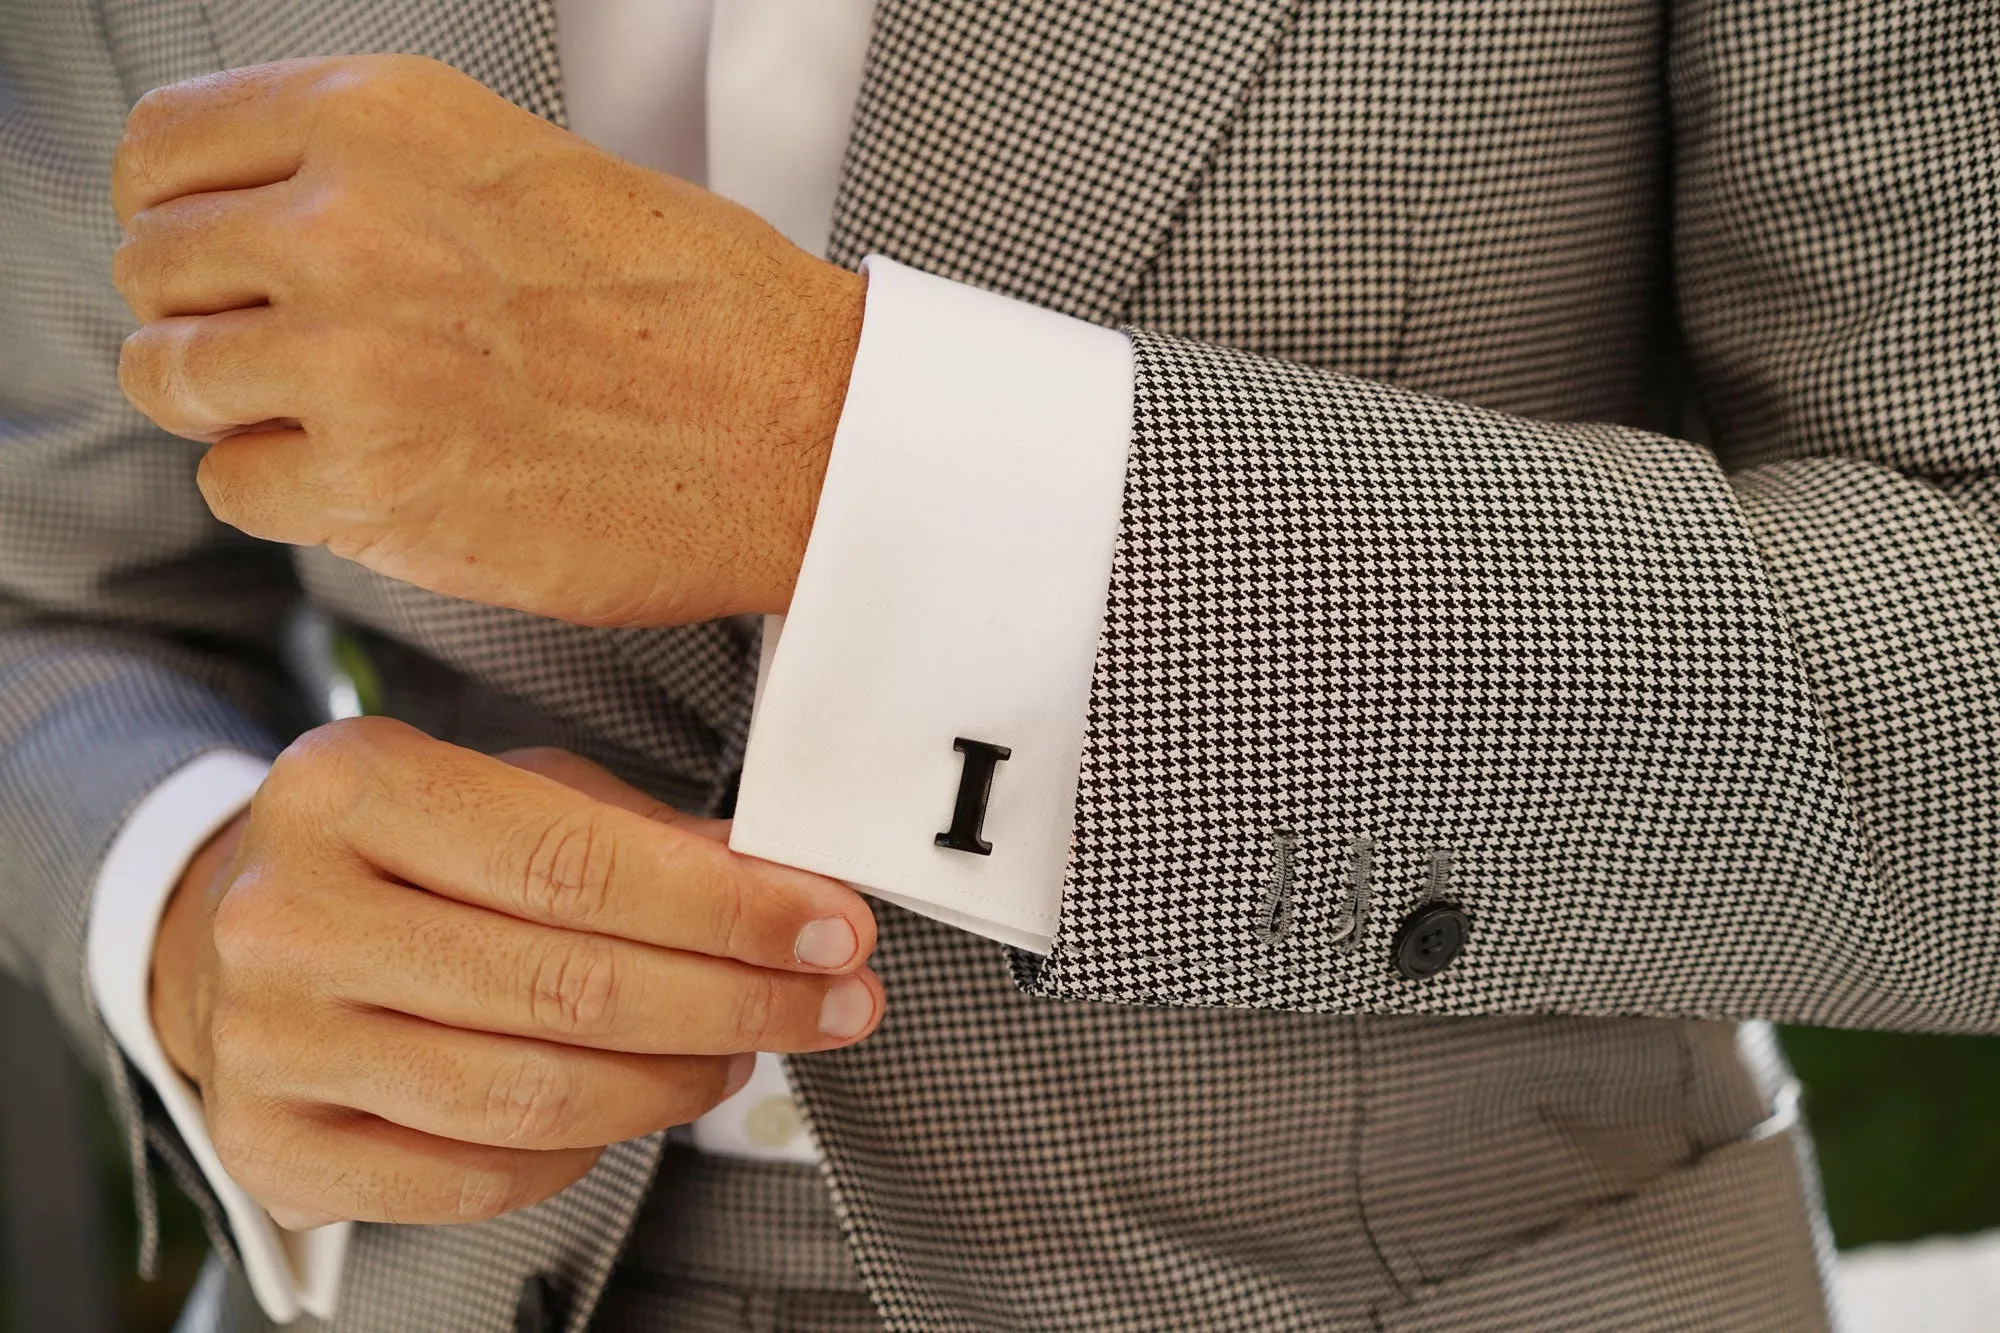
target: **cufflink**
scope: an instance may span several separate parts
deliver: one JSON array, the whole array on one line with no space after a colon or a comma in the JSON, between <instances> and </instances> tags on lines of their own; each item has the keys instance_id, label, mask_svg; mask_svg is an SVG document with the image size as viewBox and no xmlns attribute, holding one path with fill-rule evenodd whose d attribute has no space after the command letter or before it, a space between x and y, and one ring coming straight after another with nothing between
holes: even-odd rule
<instances>
[{"instance_id":1,"label":"cufflink","mask_svg":"<svg viewBox=\"0 0 2000 1333\"><path fill-rule=\"evenodd\" d=\"M951 827L935 836L935 845L978 855L990 855L993 846L979 837L997 763L1011 758L1010 748L959 736L954 739L954 749L964 756L962 770Z\"/></svg>"}]
</instances>

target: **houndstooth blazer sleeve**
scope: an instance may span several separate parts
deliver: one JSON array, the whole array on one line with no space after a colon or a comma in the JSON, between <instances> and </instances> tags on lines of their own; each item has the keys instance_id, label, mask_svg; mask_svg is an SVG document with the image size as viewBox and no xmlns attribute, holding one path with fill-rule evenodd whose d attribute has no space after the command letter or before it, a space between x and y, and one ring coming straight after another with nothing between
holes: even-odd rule
<instances>
[{"instance_id":1,"label":"houndstooth blazer sleeve","mask_svg":"<svg viewBox=\"0 0 2000 1333\"><path fill-rule=\"evenodd\" d=\"M0 6L0 965L37 988L69 1030L73 1045L107 1077L136 1151L144 1128L124 1067L93 1013L84 972L85 926L96 868L129 810L161 780L203 752L226 747L268 756L294 710L281 661L280 628L297 593L282 549L244 540L211 518L191 480L200 447L164 435L125 404L115 382L119 344L130 323L103 262L118 236L105 185L126 99L85 5ZM174 1144L162 1116L152 1130L171 1162ZM150 1194L141 1189L142 1218L150 1224Z\"/></svg>"},{"instance_id":2,"label":"houndstooth blazer sleeve","mask_svg":"<svg viewBox=\"0 0 2000 1333\"><path fill-rule=\"evenodd\" d=\"M1992 1031L2000 1016L2000 149L2000 9L1974 4L1756 4L1698 0L1673 6L1671 61L1677 295L1691 366L1715 448L1614 426L1542 423L1143 331L1124 519L1101 646L1061 925L1049 958L1021 962L1024 984L1046 995L1158 1003L1384 1012L1753 1015L1817 1023ZM1433 896L1462 906L1472 927L1457 961L1428 980L1406 980L1391 960L1398 923Z\"/></svg>"}]
</instances>

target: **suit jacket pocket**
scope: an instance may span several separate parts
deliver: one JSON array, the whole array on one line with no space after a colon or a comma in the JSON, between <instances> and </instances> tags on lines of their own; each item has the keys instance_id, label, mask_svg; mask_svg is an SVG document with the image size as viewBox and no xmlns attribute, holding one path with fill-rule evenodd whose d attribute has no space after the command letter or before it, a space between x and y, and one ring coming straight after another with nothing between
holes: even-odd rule
<instances>
[{"instance_id":1,"label":"suit jacket pocket","mask_svg":"<svg viewBox=\"0 0 2000 1333\"><path fill-rule=\"evenodd\" d=\"M1381 1333L1441 1333L1477 1329L1484 1333L1599 1333L1603 1330L1677 1330L1824 1333L1830 1325L1797 1156L1800 1144L1794 1131L1728 1142L1631 1193L1576 1214L1515 1246L1495 1253L1464 1274L1414 1290L1407 1303L1375 1312Z\"/></svg>"}]
</instances>

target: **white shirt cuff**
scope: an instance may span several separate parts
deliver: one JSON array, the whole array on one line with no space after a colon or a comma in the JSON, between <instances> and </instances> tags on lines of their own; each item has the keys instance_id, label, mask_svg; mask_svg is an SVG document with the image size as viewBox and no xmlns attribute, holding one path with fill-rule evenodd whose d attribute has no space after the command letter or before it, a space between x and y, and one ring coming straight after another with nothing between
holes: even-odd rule
<instances>
[{"instance_id":1,"label":"white shirt cuff","mask_svg":"<svg viewBox=\"0 0 2000 1333\"><path fill-rule=\"evenodd\" d=\"M222 1168L207 1133L202 1108L195 1091L168 1061L151 1021L149 997L151 961L160 918L184 869L206 842L249 803L269 766L236 751L215 751L191 761L156 787L138 804L111 845L99 870L85 943L88 978L101 1017L129 1061L150 1082L218 1200L234 1236L254 1295L268 1318L287 1323L303 1312L325 1319L332 1315L350 1224L341 1223L302 1233L284 1232Z\"/></svg>"},{"instance_id":2,"label":"white shirt cuff","mask_svg":"<svg viewBox=\"0 0 2000 1333\"><path fill-rule=\"evenodd\" d=\"M1126 335L874 257L863 266L869 281L860 342L817 513L788 617L770 619L731 839L736 850L840 878L911 910L1025 949L1046 953L1055 928L1073 820L1091 681L1120 515L1132 411L1133 355ZM985 856L938 845L937 835L951 828L965 760L953 747L960 738L1008 749L995 769L978 836L992 848Z\"/></svg>"}]
</instances>

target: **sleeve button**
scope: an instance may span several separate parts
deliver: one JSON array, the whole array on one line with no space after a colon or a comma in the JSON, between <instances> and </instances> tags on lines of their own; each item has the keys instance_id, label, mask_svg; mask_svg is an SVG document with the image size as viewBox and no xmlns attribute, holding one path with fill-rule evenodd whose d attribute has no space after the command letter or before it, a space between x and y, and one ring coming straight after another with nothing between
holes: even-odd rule
<instances>
[{"instance_id":1,"label":"sleeve button","mask_svg":"<svg viewBox=\"0 0 2000 1333\"><path fill-rule=\"evenodd\" d=\"M774 1095L760 1100L746 1111L743 1122L745 1136L756 1146L774 1149L783 1148L791 1144L803 1128L796 1106L790 1096Z\"/></svg>"},{"instance_id":2,"label":"sleeve button","mask_svg":"<svg viewBox=\"0 0 2000 1333\"><path fill-rule=\"evenodd\" d=\"M1411 913L1400 925L1393 944L1393 956L1397 968L1403 977L1413 980L1423 980L1438 974L1453 962L1463 949L1469 934L1470 922L1463 910L1449 903L1430 903Z\"/></svg>"}]
</instances>

